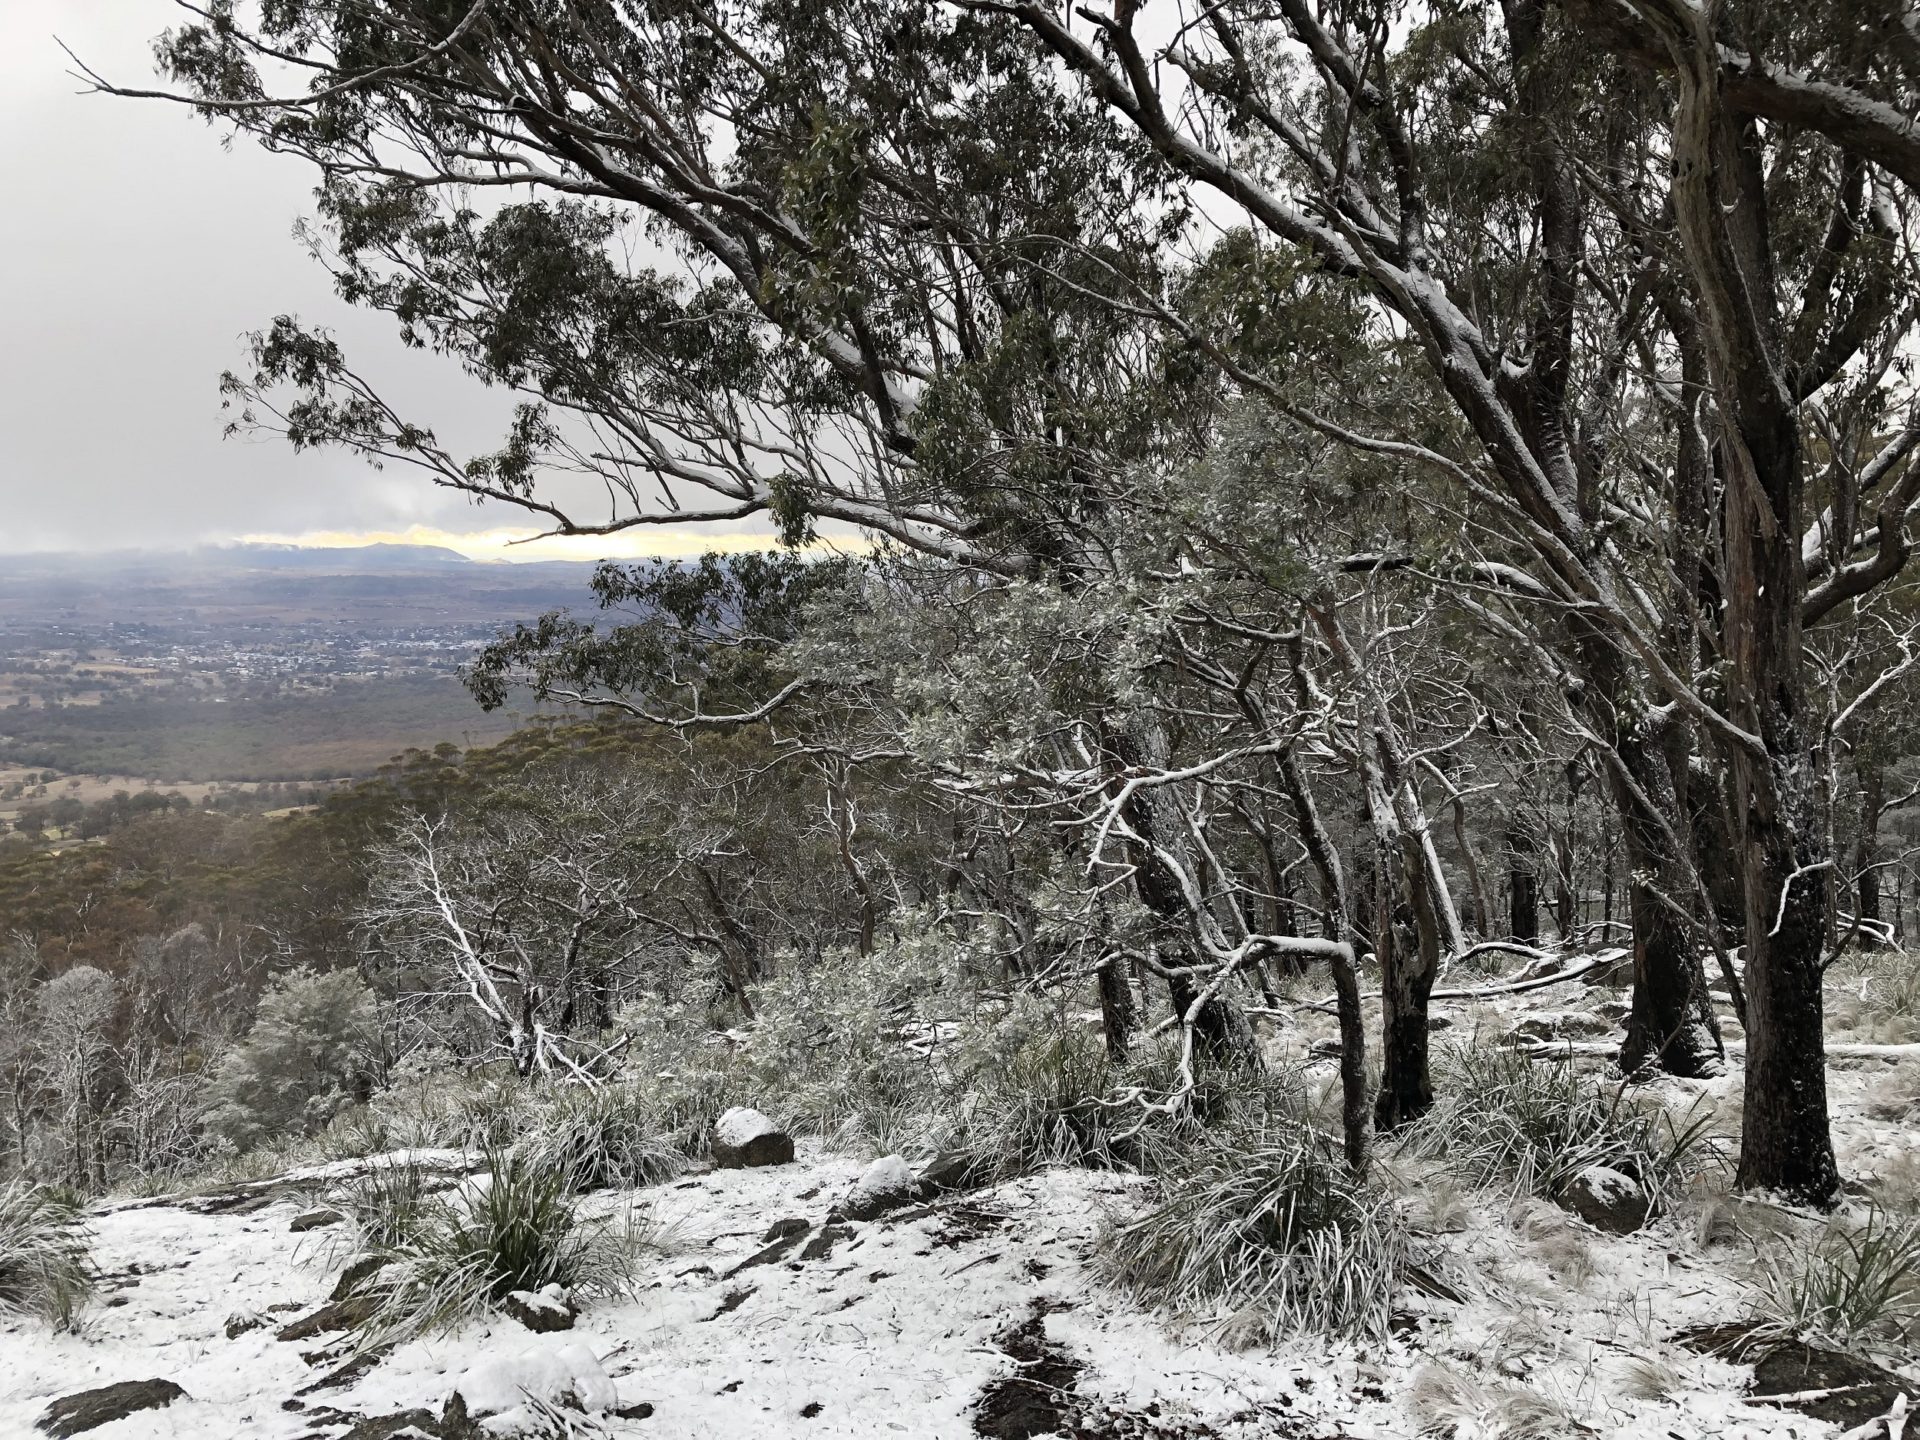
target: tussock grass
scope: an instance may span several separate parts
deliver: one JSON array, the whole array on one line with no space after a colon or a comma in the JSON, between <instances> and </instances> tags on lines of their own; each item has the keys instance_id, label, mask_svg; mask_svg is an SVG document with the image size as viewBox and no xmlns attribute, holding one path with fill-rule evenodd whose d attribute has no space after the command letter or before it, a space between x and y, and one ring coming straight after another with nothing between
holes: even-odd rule
<instances>
[{"instance_id":1,"label":"tussock grass","mask_svg":"<svg viewBox=\"0 0 1920 1440\"><path fill-rule=\"evenodd\" d=\"M62 1331L73 1329L80 1311L98 1283L86 1234L79 1222L79 1205L72 1196L16 1180L0 1186L0 1311L37 1315Z\"/></svg>"},{"instance_id":2,"label":"tussock grass","mask_svg":"<svg viewBox=\"0 0 1920 1440\"><path fill-rule=\"evenodd\" d=\"M1505 1051L1457 1046L1440 1056L1437 1104L1404 1136L1403 1153L1442 1162L1472 1185L1555 1199L1581 1170L1603 1165L1636 1179L1657 1208L1671 1201L1683 1183L1715 1157L1709 1134L1714 1112L1698 1106L1677 1119L1659 1103L1631 1093L1621 1082L1582 1072L1569 1060L1545 1060Z\"/></svg>"},{"instance_id":3,"label":"tussock grass","mask_svg":"<svg viewBox=\"0 0 1920 1440\"><path fill-rule=\"evenodd\" d=\"M627 1293L634 1284L638 1255L657 1238L650 1220L630 1211L621 1221L579 1215L564 1169L538 1167L511 1151L491 1154L487 1171L447 1195L405 1200L377 1216L354 1260L374 1256L388 1263L379 1284L371 1290L376 1308L360 1329L364 1343L372 1344L450 1331L487 1313L514 1291L536 1291L555 1283L581 1299Z\"/></svg>"},{"instance_id":4,"label":"tussock grass","mask_svg":"<svg viewBox=\"0 0 1920 1440\"><path fill-rule=\"evenodd\" d=\"M1561 1440L1569 1434L1592 1433L1555 1400L1520 1385L1470 1376L1436 1364L1423 1367L1415 1376L1410 1401L1422 1435L1448 1437L1473 1435L1474 1440Z\"/></svg>"},{"instance_id":5,"label":"tussock grass","mask_svg":"<svg viewBox=\"0 0 1920 1440\"><path fill-rule=\"evenodd\" d=\"M1148 1304L1200 1321L1229 1341L1249 1342L1294 1331L1382 1334L1410 1257L1407 1227L1387 1195L1356 1182L1333 1138L1311 1127L1276 1124L1249 1135L1213 1135L1186 1150L1181 1164L1163 1167L1154 1201L1143 1212L1110 1224L1096 1255L1101 1275Z\"/></svg>"},{"instance_id":6,"label":"tussock grass","mask_svg":"<svg viewBox=\"0 0 1920 1440\"><path fill-rule=\"evenodd\" d=\"M1768 1332L1822 1341L1842 1349L1903 1348L1920 1337L1920 1216L1893 1216L1875 1207L1862 1215L1833 1217L1813 1245L1788 1243L1766 1246L1758 1254L1754 1315Z\"/></svg>"},{"instance_id":7,"label":"tussock grass","mask_svg":"<svg viewBox=\"0 0 1920 1440\"><path fill-rule=\"evenodd\" d=\"M335 1202L353 1225L362 1248L383 1252L396 1251L409 1244L425 1227L431 1213L430 1198L421 1169L407 1165L377 1165L338 1192Z\"/></svg>"},{"instance_id":8,"label":"tussock grass","mask_svg":"<svg viewBox=\"0 0 1920 1440\"><path fill-rule=\"evenodd\" d=\"M1865 1043L1902 1044L1920 1041L1920 953L1885 948L1855 952L1844 958L1829 976L1826 987L1826 1009L1830 1033Z\"/></svg>"},{"instance_id":9,"label":"tussock grass","mask_svg":"<svg viewBox=\"0 0 1920 1440\"><path fill-rule=\"evenodd\" d=\"M686 1159L661 1122L647 1095L630 1084L589 1090L575 1089L564 1092L546 1109L516 1149L534 1170L558 1170L572 1191L642 1188L680 1174Z\"/></svg>"}]
</instances>

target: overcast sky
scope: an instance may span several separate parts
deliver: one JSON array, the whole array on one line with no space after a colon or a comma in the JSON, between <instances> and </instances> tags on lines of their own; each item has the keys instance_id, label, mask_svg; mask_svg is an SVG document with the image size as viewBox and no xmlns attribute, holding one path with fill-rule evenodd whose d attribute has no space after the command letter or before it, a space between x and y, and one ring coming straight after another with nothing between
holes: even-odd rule
<instances>
[{"instance_id":1,"label":"overcast sky","mask_svg":"<svg viewBox=\"0 0 1920 1440\"><path fill-rule=\"evenodd\" d=\"M175 545L265 536L326 540L466 537L462 547L482 553L524 519L509 509L480 508L399 471L375 472L344 454L294 455L276 440L223 440L218 375L242 362L241 336L285 312L335 329L353 358L463 455L491 447L502 402L471 385L455 368L403 350L380 320L348 310L290 233L310 205L310 173L296 160L265 155L244 140L224 151L219 134L180 107L80 93L55 35L104 75L133 85L153 83L149 42L182 14L169 0L0 0L0 302L0 551ZM701 538L651 533L645 548L669 554L701 548Z\"/></svg>"}]
</instances>

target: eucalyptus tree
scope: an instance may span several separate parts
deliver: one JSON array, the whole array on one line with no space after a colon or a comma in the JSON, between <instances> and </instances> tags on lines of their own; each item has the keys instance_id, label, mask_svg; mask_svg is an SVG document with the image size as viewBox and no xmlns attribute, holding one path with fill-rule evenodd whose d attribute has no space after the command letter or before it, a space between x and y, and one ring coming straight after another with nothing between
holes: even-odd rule
<instances>
[{"instance_id":1,"label":"eucalyptus tree","mask_svg":"<svg viewBox=\"0 0 1920 1440\"><path fill-rule=\"evenodd\" d=\"M563 534L769 515L794 539L819 520L852 522L991 582L1022 578L1072 594L1115 570L1105 537L1137 466L1155 467L1196 444L1212 392L1204 374L1166 387L1156 333L1115 300L1135 285L1154 290L1183 207L1156 195L1111 122L1072 100L1018 31L925 7L864 0L814 7L443 4L404 0L370 6L313 1L240 14L228 7L165 38L159 55L183 98L321 172L321 250L348 300L392 313L412 342L452 355L485 381L527 396L498 451L465 461L388 403L328 338L282 318L256 338L251 373L228 380L241 424L280 429L297 445L336 444L423 469L438 484L528 509ZM1154 815L1158 796L1132 793L1133 885L1171 943L1199 919L1174 873L1190 866L1184 830ZM1245 1049L1245 1029L1226 993L1194 982L1198 955L1166 971L1175 1002L1218 1051ZM1160 766L1165 740L1138 714L1109 717L1097 749L1107 775ZM574 471L595 481L593 509L571 505L553 481Z\"/></svg>"},{"instance_id":2,"label":"eucalyptus tree","mask_svg":"<svg viewBox=\"0 0 1920 1440\"><path fill-rule=\"evenodd\" d=\"M1162 28L1133 0L1066 11L1027 0L962 0L1025 26L1175 170L1279 249L1362 291L1378 311L1378 344L1403 346L1428 381L1402 412L1361 423L1332 409L1289 405L1301 426L1427 467L1462 523L1461 544L1520 568L1504 596L1479 602L1496 624L1524 606L1523 635L1547 636L1588 741L1606 760L1633 864L1637 973L1627 1064L1655 1054L1672 1069L1701 1070L1718 1049L1691 933L1707 918L1690 852L1687 793L1696 746L1721 763L1744 870L1748 1065L1740 1179L1824 1202L1838 1187L1826 1115L1820 983L1831 855L1819 795L1804 632L1899 571L1919 481L1905 380L1893 358L1909 327L1903 272L1906 190L1916 176L1910 123L1912 38L1880 7L1638 3L1558 9L1533 1L1405 14L1396 5L1215 4ZM1271 394L1270 371L1220 349L1249 389ZM1816 469L1809 434L1843 424Z\"/></svg>"}]
</instances>

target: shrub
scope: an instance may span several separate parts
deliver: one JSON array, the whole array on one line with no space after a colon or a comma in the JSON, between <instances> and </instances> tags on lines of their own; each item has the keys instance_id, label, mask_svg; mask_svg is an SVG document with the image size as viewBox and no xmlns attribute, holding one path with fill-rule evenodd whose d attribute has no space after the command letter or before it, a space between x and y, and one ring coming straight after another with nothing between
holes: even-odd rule
<instances>
[{"instance_id":1,"label":"shrub","mask_svg":"<svg viewBox=\"0 0 1920 1440\"><path fill-rule=\"evenodd\" d=\"M396 1194L390 1209L374 1211L379 1228L352 1259L376 1257L389 1263L383 1283L372 1292L377 1303L360 1331L368 1345L452 1329L487 1312L514 1291L536 1291L555 1283L581 1299L629 1291L638 1250L651 1239L646 1226L630 1212L624 1224L577 1214L564 1171L539 1168L509 1151L490 1155L488 1169L449 1197L426 1197L417 1205Z\"/></svg>"},{"instance_id":2,"label":"shrub","mask_svg":"<svg viewBox=\"0 0 1920 1440\"><path fill-rule=\"evenodd\" d=\"M1403 1154L1444 1162L1470 1184L1507 1189L1511 1194L1557 1198L1576 1174L1591 1166L1606 1166L1636 1179L1656 1207L1669 1201L1682 1182L1709 1156L1711 1111L1695 1108L1677 1122L1663 1105L1628 1093L1626 1085L1581 1072L1568 1060L1539 1060L1516 1053L1466 1047L1443 1056L1443 1098L1409 1130L1402 1143Z\"/></svg>"},{"instance_id":3,"label":"shrub","mask_svg":"<svg viewBox=\"0 0 1920 1440\"><path fill-rule=\"evenodd\" d=\"M314 1134L356 1099L364 1099L370 1088L372 1058L378 1045L374 997L351 971L321 975L298 971L277 980L264 996L249 1034L219 1063L209 1091L215 1106L207 1122L213 1131L241 1150L281 1136Z\"/></svg>"},{"instance_id":4,"label":"shrub","mask_svg":"<svg viewBox=\"0 0 1920 1440\"><path fill-rule=\"evenodd\" d=\"M1408 1260L1407 1228L1388 1198L1354 1179L1336 1140L1314 1127L1276 1123L1243 1136L1227 1131L1192 1146L1159 1177L1155 1200L1143 1212L1108 1226L1095 1262L1101 1274L1147 1303L1210 1320L1226 1339L1255 1340L1290 1331L1382 1334Z\"/></svg>"},{"instance_id":5,"label":"shrub","mask_svg":"<svg viewBox=\"0 0 1920 1440\"><path fill-rule=\"evenodd\" d=\"M1770 1247L1761 1252L1754 1315L1771 1332L1823 1340L1844 1349L1878 1345L1900 1347L1920 1334L1920 1216L1893 1217L1875 1207L1867 1212L1863 1223L1840 1217L1829 1223L1817 1244Z\"/></svg>"},{"instance_id":6,"label":"shrub","mask_svg":"<svg viewBox=\"0 0 1920 1440\"><path fill-rule=\"evenodd\" d=\"M534 1169L559 1171L574 1191L641 1188L680 1174L684 1158L649 1103L636 1087L625 1085L592 1090L568 1089L546 1108L517 1150Z\"/></svg>"},{"instance_id":7,"label":"shrub","mask_svg":"<svg viewBox=\"0 0 1920 1440\"><path fill-rule=\"evenodd\" d=\"M85 1233L78 1224L79 1204L72 1195L16 1180L0 1186L0 1311L38 1315L60 1329L72 1329L78 1312L95 1288L97 1278Z\"/></svg>"}]
</instances>

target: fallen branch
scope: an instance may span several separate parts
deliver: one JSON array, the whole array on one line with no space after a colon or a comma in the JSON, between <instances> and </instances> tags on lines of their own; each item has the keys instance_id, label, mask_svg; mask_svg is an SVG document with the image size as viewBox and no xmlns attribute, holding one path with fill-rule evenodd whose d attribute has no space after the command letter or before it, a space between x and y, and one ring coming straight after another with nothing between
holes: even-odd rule
<instances>
[{"instance_id":1,"label":"fallen branch","mask_svg":"<svg viewBox=\"0 0 1920 1440\"><path fill-rule=\"evenodd\" d=\"M1615 962L1629 952L1618 948L1600 953L1581 965L1546 976L1530 978L1472 989L1437 989L1431 992L1428 1000L1474 999L1521 993L1544 988L1580 978ZM1302 1002L1301 1008L1309 1008L1330 1013L1336 996L1317 1002ZM1468 954L1487 949L1522 950L1526 948L1501 944L1487 944L1474 947ZM1361 1000L1378 1000L1382 994L1378 990L1362 993ZM1547 959L1549 952L1529 952Z\"/></svg>"}]
</instances>

